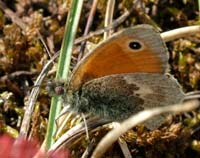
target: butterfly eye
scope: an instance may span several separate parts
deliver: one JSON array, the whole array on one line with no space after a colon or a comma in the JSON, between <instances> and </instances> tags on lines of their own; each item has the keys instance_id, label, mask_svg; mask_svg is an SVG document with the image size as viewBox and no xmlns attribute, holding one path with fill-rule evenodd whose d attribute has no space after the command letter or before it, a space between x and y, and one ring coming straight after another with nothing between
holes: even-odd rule
<instances>
[{"instance_id":1,"label":"butterfly eye","mask_svg":"<svg viewBox=\"0 0 200 158\"><path fill-rule=\"evenodd\" d=\"M140 42L136 41L133 41L129 43L129 47L134 50L137 50L141 49L142 46Z\"/></svg>"}]
</instances>

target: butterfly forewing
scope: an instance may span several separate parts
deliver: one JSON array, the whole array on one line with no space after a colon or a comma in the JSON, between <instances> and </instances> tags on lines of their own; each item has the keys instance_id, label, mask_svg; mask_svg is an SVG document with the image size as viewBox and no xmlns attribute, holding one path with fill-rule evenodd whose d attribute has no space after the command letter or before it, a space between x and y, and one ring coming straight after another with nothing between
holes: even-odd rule
<instances>
[{"instance_id":1,"label":"butterfly forewing","mask_svg":"<svg viewBox=\"0 0 200 158\"><path fill-rule=\"evenodd\" d=\"M167 71L168 67L168 53L166 47L159 34L152 26L148 25L139 25L134 27L126 29L122 31L115 34L108 39L99 44L95 49L83 58L75 68L72 74L71 79L69 85L70 85L70 89L77 90L81 87L84 83L93 79L113 74L127 73L142 72L161 73L163 74Z\"/></svg>"}]
</instances>

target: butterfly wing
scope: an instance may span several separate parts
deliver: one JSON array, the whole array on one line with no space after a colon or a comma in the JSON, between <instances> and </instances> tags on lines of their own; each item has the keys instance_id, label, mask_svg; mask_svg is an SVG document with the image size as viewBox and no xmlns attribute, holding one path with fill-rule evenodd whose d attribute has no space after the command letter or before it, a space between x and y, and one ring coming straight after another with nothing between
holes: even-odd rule
<instances>
[{"instance_id":1,"label":"butterfly wing","mask_svg":"<svg viewBox=\"0 0 200 158\"><path fill-rule=\"evenodd\" d=\"M106 40L101 43L91 52L82 59L75 68L72 74L69 84L70 89L77 90L86 82L93 79L113 74L127 73L140 72L165 73L168 68L168 53L166 47L159 34L152 26L148 25L139 25L134 27L126 29L122 31L115 34Z\"/></svg>"},{"instance_id":2,"label":"butterfly wing","mask_svg":"<svg viewBox=\"0 0 200 158\"><path fill-rule=\"evenodd\" d=\"M181 101L184 97L184 94L181 90L179 85L175 79L171 76L161 74L153 73L131 73L129 74L120 74L107 76L91 80L83 85L81 90L73 94L73 98L71 101L71 108L76 111L86 113L91 113L99 116L102 118L108 119L116 121L121 121L129 117L135 113L145 109L156 107L160 107L177 103ZM155 119L146 124L148 128L152 129L161 125L165 119L161 115L159 119Z\"/></svg>"}]
</instances>

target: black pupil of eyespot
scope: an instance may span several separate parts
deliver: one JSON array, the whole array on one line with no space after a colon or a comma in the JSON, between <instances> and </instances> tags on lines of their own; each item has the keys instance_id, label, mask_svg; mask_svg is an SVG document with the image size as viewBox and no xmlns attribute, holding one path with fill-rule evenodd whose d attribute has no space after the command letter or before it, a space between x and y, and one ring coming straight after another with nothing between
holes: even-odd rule
<instances>
[{"instance_id":1,"label":"black pupil of eyespot","mask_svg":"<svg viewBox=\"0 0 200 158\"><path fill-rule=\"evenodd\" d=\"M129 45L130 48L136 50L140 49L142 46L138 41L132 41L134 42L130 42Z\"/></svg>"}]
</instances>

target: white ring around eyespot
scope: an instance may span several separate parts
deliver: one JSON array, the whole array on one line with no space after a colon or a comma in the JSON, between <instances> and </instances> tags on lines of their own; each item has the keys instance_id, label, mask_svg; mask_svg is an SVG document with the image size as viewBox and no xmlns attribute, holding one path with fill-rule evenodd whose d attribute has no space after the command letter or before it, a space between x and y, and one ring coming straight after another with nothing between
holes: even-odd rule
<instances>
[{"instance_id":1,"label":"white ring around eyespot","mask_svg":"<svg viewBox=\"0 0 200 158\"><path fill-rule=\"evenodd\" d=\"M129 40L125 43L126 45L126 49L132 52L139 52L145 49L145 44L139 40ZM141 48L139 49L135 49L135 50L129 47L131 46L128 45L132 42L138 42L141 46Z\"/></svg>"}]
</instances>

